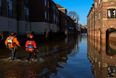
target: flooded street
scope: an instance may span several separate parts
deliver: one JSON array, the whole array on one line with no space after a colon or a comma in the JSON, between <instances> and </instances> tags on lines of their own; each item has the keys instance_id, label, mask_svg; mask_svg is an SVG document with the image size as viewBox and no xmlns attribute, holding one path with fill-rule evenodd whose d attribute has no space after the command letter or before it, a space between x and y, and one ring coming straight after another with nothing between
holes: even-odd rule
<instances>
[{"instance_id":1,"label":"flooded street","mask_svg":"<svg viewBox=\"0 0 116 78\"><path fill-rule=\"evenodd\" d=\"M116 0L0 0L0 78L116 78Z\"/></svg>"},{"instance_id":2,"label":"flooded street","mask_svg":"<svg viewBox=\"0 0 116 78\"><path fill-rule=\"evenodd\" d=\"M26 53L23 49L19 49L17 52L17 59L14 61L9 61L8 59L10 54L9 54L8 50L4 49L0 49L0 52L4 52L5 53L1 53L0 58L1 58L0 63L0 77L3 78L94 78L93 73L92 75L92 70L91 66L92 66L88 59L87 54L87 36L85 35L83 35L81 36L76 37L72 36L65 38L67 39L61 40L57 40L49 42L42 43L39 45L40 49L40 54L37 61L34 61L28 62L24 59L26 59Z\"/></svg>"}]
</instances>

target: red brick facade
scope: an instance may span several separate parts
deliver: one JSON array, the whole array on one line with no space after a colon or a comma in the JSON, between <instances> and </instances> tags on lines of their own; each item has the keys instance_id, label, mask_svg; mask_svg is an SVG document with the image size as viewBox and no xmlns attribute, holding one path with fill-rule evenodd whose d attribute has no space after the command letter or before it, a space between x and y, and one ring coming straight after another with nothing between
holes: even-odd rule
<instances>
[{"instance_id":1,"label":"red brick facade","mask_svg":"<svg viewBox=\"0 0 116 78\"><path fill-rule=\"evenodd\" d=\"M111 9L116 9L116 1L114 0L94 0L94 4L91 9L88 15L88 44L89 46L88 51L89 57L90 57L94 67L95 76L98 78L105 78L109 77L108 74L108 70L109 72L108 67L111 66L116 66L116 55L112 56L108 55L107 53L108 49L107 48L107 44L109 44L109 41L106 40L108 40L107 33L108 30L112 29L116 30L116 11L113 10L109 11ZM111 13L115 12L114 13L114 14ZM116 37L115 34L114 36ZM116 78L116 75L115 76Z\"/></svg>"}]
</instances>

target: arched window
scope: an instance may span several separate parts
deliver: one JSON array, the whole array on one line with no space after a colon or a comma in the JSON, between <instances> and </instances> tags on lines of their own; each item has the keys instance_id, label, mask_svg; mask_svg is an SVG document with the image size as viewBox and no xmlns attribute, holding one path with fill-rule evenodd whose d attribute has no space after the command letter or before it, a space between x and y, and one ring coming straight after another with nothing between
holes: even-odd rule
<instances>
[{"instance_id":1,"label":"arched window","mask_svg":"<svg viewBox=\"0 0 116 78\"><path fill-rule=\"evenodd\" d=\"M107 14L108 18L116 18L116 9L111 8L113 9L108 9Z\"/></svg>"}]
</instances>

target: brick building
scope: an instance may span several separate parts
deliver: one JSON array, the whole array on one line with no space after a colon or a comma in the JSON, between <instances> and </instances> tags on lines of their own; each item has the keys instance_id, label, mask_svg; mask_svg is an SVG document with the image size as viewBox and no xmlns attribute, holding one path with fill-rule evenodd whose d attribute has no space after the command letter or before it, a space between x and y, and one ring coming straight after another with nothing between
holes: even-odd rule
<instances>
[{"instance_id":1,"label":"brick building","mask_svg":"<svg viewBox=\"0 0 116 78\"><path fill-rule=\"evenodd\" d=\"M32 31L36 33L43 33L45 31L53 30L51 31L56 32L59 30L58 25L59 23L58 8L57 8L55 3L51 0L0 0L0 29L1 32L5 31L12 32L14 31L15 32L23 33Z\"/></svg>"},{"instance_id":2,"label":"brick building","mask_svg":"<svg viewBox=\"0 0 116 78\"><path fill-rule=\"evenodd\" d=\"M41 33L45 31L49 31L52 30L53 32L57 32L59 30L58 27L59 20L58 17L58 10L55 3L51 0L31 0L29 1L30 11L30 19L32 31L36 32L40 32Z\"/></svg>"},{"instance_id":3,"label":"brick building","mask_svg":"<svg viewBox=\"0 0 116 78\"><path fill-rule=\"evenodd\" d=\"M75 20L71 20L73 19L67 15L67 9L63 8L61 5L57 4L56 5L59 11L59 18L60 22L59 20L59 26L60 32L66 33L69 32L75 32L76 28L76 23L73 21Z\"/></svg>"},{"instance_id":4,"label":"brick building","mask_svg":"<svg viewBox=\"0 0 116 78\"><path fill-rule=\"evenodd\" d=\"M16 20L17 18L17 32L19 33L23 33L21 34L28 32L30 32L31 28L29 17L29 13L30 15L29 10L29 0L15 0L17 1L16 4L17 2L16 6L17 14Z\"/></svg>"},{"instance_id":5,"label":"brick building","mask_svg":"<svg viewBox=\"0 0 116 78\"><path fill-rule=\"evenodd\" d=\"M107 69L108 71L109 66L116 66L116 61L115 63L116 57L116 53L113 56L108 54L109 50L111 53L113 52L116 52L116 51L116 50L112 51L114 50L111 51L109 49L108 45L111 46L109 42L110 42L109 40L110 38L108 37L113 36L114 40L116 37L116 32L115 34L116 30L116 0L94 0L94 3L88 15L88 43L89 46L88 51L89 56L92 62L93 63L96 70L94 70L96 77L101 78L107 78L108 73ZM115 46L116 41L114 41L113 45L113 49L115 47L116 49L116 44Z\"/></svg>"},{"instance_id":6,"label":"brick building","mask_svg":"<svg viewBox=\"0 0 116 78\"><path fill-rule=\"evenodd\" d=\"M16 5L13 1L13 0L0 0L0 33L1 31L16 31L17 29L16 25L17 25L17 22L16 22L16 16L18 16L16 15L16 8L15 8L15 5ZM15 0L14 0L15 1Z\"/></svg>"},{"instance_id":7,"label":"brick building","mask_svg":"<svg viewBox=\"0 0 116 78\"><path fill-rule=\"evenodd\" d=\"M29 15L29 9L26 2L27 1L29 0L0 0L0 32L6 31L9 32L14 32L25 33L25 32L30 30L28 17Z\"/></svg>"},{"instance_id":8,"label":"brick building","mask_svg":"<svg viewBox=\"0 0 116 78\"><path fill-rule=\"evenodd\" d=\"M68 16L66 14L67 10L60 7L60 10L57 6L57 4L56 4L51 0L0 0L0 32L6 31L9 32L17 32L21 34L28 32L41 33L52 31L53 32L65 31L64 28L66 28L67 18L64 17ZM71 18L69 22L72 22Z\"/></svg>"},{"instance_id":9,"label":"brick building","mask_svg":"<svg viewBox=\"0 0 116 78\"><path fill-rule=\"evenodd\" d=\"M60 5L58 4L56 4L56 6L58 9L58 11L59 9L62 13L67 14L67 9L66 9Z\"/></svg>"}]
</instances>

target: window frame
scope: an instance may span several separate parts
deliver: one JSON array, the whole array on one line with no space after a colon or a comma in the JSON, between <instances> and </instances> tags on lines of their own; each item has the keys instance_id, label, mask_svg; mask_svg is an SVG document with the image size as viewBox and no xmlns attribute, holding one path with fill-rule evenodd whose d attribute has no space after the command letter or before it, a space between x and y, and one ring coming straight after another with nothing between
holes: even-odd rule
<instances>
[{"instance_id":1,"label":"window frame","mask_svg":"<svg viewBox=\"0 0 116 78\"><path fill-rule=\"evenodd\" d=\"M112 19L114 18L115 20L116 17L116 8L111 8L107 9L107 18ZM114 12L115 14L115 15L111 14L113 13L114 10L115 12Z\"/></svg>"}]
</instances>

